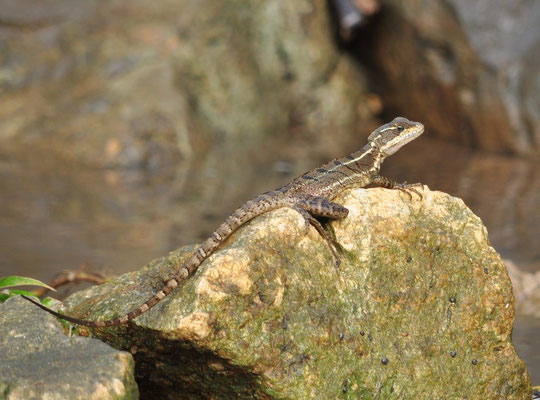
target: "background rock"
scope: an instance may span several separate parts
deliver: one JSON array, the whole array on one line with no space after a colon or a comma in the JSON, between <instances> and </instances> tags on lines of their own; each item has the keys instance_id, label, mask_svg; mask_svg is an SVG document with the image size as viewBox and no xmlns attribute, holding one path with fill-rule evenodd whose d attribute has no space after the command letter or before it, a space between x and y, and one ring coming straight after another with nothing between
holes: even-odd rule
<instances>
[{"instance_id":1,"label":"background rock","mask_svg":"<svg viewBox=\"0 0 540 400\"><path fill-rule=\"evenodd\" d=\"M424 198L411 200L397 191L374 189L345 192L338 200L350 210L349 217L333 224L337 239L344 248L342 264L338 270L325 242L313 230L305 237L303 219L293 211L284 209L270 213L243 227L187 281L153 309L126 326L93 332L116 347L132 350L137 362L137 376L142 394L157 390L167 399L180 395L171 388L182 386L185 398L250 398L256 394L264 398L308 398L316 394L323 398L332 398L346 393L357 398L369 398L377 393L419 399L443 398L449 393L460 398L526 398L531 394L528 375L510 340L514 313L514 301L510 281L500 257L489 245L485 228L460 200L438 192L424 191ZM69 299L70 313L91 319L110 318L130 310L152 295L171 272L171 263L184 260L194 248L188 248L154 261L139 272L129 273L110 283L76 294Z\"/></svg>"},{"instance_id":2,"label":"background rock","mask_svg":"<svg viewBox=\"0 0 540 400\"><path fill-rule=\"evenodd\" d=\"M459 0L412 2L397 0L382 0L383 7L380 17L374 24L361 50L363 60L371 65L377 87L389 114L410 110L410 118L425 121L435 136L488 150L510 151L522 154L536 154L540 146L540 29L538 19L540 15L540 3L521 0L485 0L474 2Z\"/></svg>"},{"instance_id":3,"label":"background rock","mask_svg":"<svg viewBox=\"0 0 540 400\"><path fill-rule=\"evenodd\" d=\"M116 350L96 339L80 337L66 337L58 320L54 317L41 311L20 297L14 297L0 304L0 398L8 400L47 399L79 399L84 400L127 399L138 399L138 389L133 376L134 364L132 356L128 353Z\"/></svg>"},{"instance_id":4,"label":"background rock","mask_svg":"<svg viewBox=\"0 0 540 400\"><path fill-rule=\"evenodd\" d=\"M528 315L536 318L540 318L540 271L533 273L522 271L510 260L505 260L505 264L508 270L509 275L512 281L514 293L516 297L516 310L523 315Z\"/></svg>"},{"instance_id":5,"label":"background rock","mask_svg":"<svg viewBox=\"0 0 540 400\"><path fill-rule=\"evenodd\" d=\"M217 163L236 145L248 150L257 141L287 134L293 125L307 138L312 138L322 130L334 133L320 139L322 148L334 144L336 138L352 131L362 118L368 125L373 115L367 102L363 74L333 46L330 23L323 0L288 2L186 1L180 2L164 1L153 4L137 1L124 5L96 0L88 2L50 2L49 7L33 8L34 1L26 0L30 12L10 0L0 11L0 37L4 42L0 55L0 86L3 92L0 113L0 140L22 141L26 146L45 146L50 150L95 166L112 166L156 168L178 163L179 159L189 159L212 143Z\"/></svg>"}]
</instances>

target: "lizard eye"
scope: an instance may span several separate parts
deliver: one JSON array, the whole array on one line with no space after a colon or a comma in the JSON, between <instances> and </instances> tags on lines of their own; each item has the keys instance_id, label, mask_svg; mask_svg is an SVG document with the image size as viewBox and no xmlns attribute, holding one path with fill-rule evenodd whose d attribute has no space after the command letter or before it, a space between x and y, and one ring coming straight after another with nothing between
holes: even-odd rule
<instances>
[{"instance_id":1,"label":"lizard eye","mask_svg":"<svg viewBox=\"0 0 540 400\"><path fill-rule=\"evenodd\" d=\"M400 134L404 129L404 126L400 125L397 126L397 130Z\"/></svg>"}]
</instances>

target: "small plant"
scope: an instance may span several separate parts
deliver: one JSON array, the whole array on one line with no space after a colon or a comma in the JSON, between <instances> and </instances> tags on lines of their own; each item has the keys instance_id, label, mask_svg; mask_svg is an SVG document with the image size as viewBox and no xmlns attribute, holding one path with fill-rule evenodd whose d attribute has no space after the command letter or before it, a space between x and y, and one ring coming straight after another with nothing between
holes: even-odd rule
<instances>
[{"instance_id":1,"label":"small plant","mask_svg":"<svg viewBox=\"0 0 540 400\"><path fill-rule=\"evenodd\" d=\"M24 286L37 286L46 288L50 290L55 291L55 289L44 283L38 280L32 278L16 276L9 276L0 278L0 303L5 301L12 296L21 295L33 296L39 299L40 298L31 292L26 290L9 289L13 287ZM50 299L42 300L38 300L43 304L50 306L53 301Z\"/></svg>"},{"instance_id":2,"label":"small plant","mask_svg":"<svg viewBox=\"0 0 540 400\"><path fill-rule=\"evenodd\" d=\"M26 290L8 289L12 287L25 286L36 286L45 288L52 291L57 291L54 288L38 280L32 278L16 276L9 276L0 278L0 303L4 302L9 298L18 295L22 295L35 297L41 303L50 308L56 309L57 305L53 299L49 298L42 300L34 293ZM62 325L69 330L69 335L70 337L77 332L67 321L61 320Z\"/></svg>"}]
</instances>

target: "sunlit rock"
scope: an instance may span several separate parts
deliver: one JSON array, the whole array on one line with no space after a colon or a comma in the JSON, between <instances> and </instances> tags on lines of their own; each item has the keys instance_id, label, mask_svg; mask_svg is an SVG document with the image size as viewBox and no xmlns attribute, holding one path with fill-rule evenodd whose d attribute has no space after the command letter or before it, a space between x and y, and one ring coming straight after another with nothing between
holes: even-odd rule
<instances>
[{"instance_id":1,"label":"sunlit rock","mask_svg":"<svg viewBox=\"0 0 540 400\"><path fill-rule=\"evenodd\" d=\"M335 200L349 208L349 217L331 224L341 247L341 265L338 269L325 241L312 229L307 236L302 218L294 210L282 209L264 215L238 230L192 277L151 310L125 326L90 332L117 347L131 350L134 355L141 393L149 393L157 387L168 398L180 393L187 398L211 397L216 398L336 398L346 393L355 398L390 397L417 399L449 398L524 399L531 395L528 373L510 341L515 307L511 284L501 258L490 245L484 225L459 199L424 188L423 198L385 189L347 191ZM179 250L119 279L74 295L67 302L71 314L95 320L115 317L141 304L160 287L164 275L173 275L172 263L188 258L194 247Z\"/></svg>"}]
</instances>

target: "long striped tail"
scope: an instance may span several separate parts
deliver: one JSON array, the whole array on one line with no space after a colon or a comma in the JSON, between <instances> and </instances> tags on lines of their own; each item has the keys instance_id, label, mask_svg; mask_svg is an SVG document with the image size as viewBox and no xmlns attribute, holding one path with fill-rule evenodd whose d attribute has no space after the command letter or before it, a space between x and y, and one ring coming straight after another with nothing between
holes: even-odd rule
<instances>
[{"instance_id":1,"label":"long striped tail","mask_svg":"<svg viewBox=\"0 0 540 400\"><path fill-rule=\"evenodd\" d=\"M272 196L272 193L267 193L247 202L239 208L224 221L218 228L195 252L182 266L177 274L166 282L164 286L143 304L126 314L111 320L101 321L93 321L81 319L61 314L45 306L32 298L23 295L22 297L44 310L57 317L79 325L98 328L114 326L125 323L143 314L162 300L178 286L194 273L206 258L210 256L237 228L259 215L271 210L285 206L290 206L285 199L281 200L277 197Z\"/></svg>"}]
</instances>

